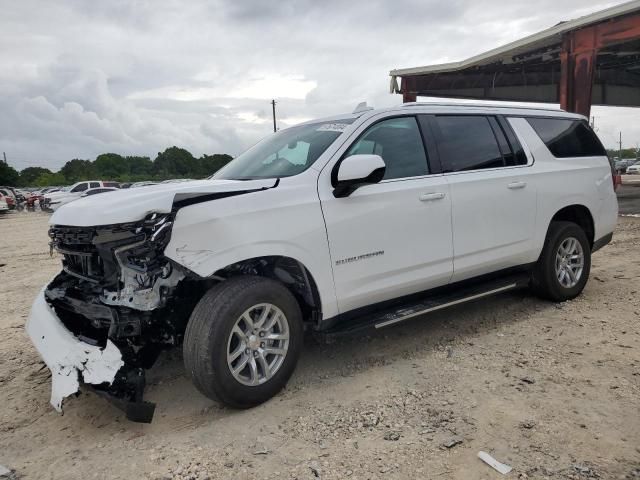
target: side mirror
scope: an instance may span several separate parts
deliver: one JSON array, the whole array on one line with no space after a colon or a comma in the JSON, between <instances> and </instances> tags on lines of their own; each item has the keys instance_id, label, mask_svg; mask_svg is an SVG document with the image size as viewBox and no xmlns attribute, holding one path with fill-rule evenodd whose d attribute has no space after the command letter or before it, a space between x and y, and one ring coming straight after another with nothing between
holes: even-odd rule
<instances>
[{"instance_id":1,"label":"side mirror","mask_svg":"<svg viewBox=\"0 0 640 480\"><path fill-rule=\"evenodd\" d=\"M334 183L334 189L333 193L336 198L342 198L350 195L361 186L378 183L383 179L386 168L384 161L379 155L365 154L358 154L344 158L339 165Z\"/></svg>"}]
</instances>

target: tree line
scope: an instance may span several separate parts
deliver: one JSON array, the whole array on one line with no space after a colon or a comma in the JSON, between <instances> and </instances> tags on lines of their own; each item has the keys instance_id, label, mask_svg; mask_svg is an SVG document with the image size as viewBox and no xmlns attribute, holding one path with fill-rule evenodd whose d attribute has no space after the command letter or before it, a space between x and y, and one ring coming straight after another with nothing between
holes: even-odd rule
<instances>
[{"instance_id":1,"label":"tree line","mask_svg":"<svg viewBox=\"0 0 640 480\"><path fill-rule=\"evenodd\" d=\"M619 157L622 159L640 159L640 149L634 148L627 148L620 151L615 149L607 149L607 153L610 158Z\"/></svg>"},{"instance_id":2,"label":"tree line","mask_svg":"<svg viewBox=\"0 0 640 480\"><path fill-rule=\"evenodd\" d=\"M154 160L144 156L124 156L113 153L99 154L94 161L79 159L68 160L59 171L55 172L43 167L28 167L19 172L9 165L0 161L0 185L5 185L21 187L42 187L54 185L66 185L75 183L79 181L95 179L125 182L132 182L153 180L158 181L177 178L191 178L196 179L208 177L224 166L233 158L229 155L223 154L203 155L197 159L188 150L174 146L158 153Z\"/></svg>"}]
</instances>

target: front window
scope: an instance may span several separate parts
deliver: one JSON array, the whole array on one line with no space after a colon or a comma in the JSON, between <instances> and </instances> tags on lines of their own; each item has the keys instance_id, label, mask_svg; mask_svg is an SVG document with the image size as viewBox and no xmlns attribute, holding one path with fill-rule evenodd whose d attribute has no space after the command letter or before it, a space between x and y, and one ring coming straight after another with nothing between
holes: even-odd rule
<instances>
[{"instance_id":1,"label":"front window","mask_svg":"<svg viewBox=\"0 0 640 480\"><path fill-rule=\"evenodd\" d=\"M286 177L296 175L309 168L321 155L355 119L341 119L297 126L275 133L257 144L236 158L210 178L243 180Z\"/></svg>"},{"instance_id":2,"label":"front window","mask_svg":"<svg viewBox=\"0 0 640 480\"><path fill-rule=\"evenodd\" d=\"M381 156L385 163L386 167L384 179L393 179L414 177L428 174L427 158L419 129L415 117L399 117L381 121L368 128L355 144L351 146L345 157L358 154L375 154Z\"/></svg>"}]
</instances>

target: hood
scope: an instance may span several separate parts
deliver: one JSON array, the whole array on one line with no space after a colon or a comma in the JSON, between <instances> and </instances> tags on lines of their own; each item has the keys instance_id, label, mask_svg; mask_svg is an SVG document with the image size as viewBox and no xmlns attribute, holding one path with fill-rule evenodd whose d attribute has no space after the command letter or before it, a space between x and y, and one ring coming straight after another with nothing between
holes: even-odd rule
<instances>
[{"instance_id":1,"label":"hood","mask_svg":"<svg viewBox=\"0 0 640 480\"><path fill-rule=\"evenodd\" d=\"M177 206L185 206L189 204L197 203L199 197L204 201L214 200L217 194L224 196L238 192L271 188L277 183L277 179L245 180L205 180L164 184L108 192L82 198L61 206L51 217L49 223L53 225L80 226L87 226L108 225L138 221L153 212L162 213L170 213L174 205L174 198Z\"/></svg>"}]
</instances>

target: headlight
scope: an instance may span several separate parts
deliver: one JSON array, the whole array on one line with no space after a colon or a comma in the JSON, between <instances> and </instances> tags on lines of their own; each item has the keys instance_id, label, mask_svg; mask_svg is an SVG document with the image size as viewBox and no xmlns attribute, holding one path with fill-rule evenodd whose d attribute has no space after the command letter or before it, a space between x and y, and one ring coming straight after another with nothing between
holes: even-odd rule
<instances>
[{"instance_id":1,"label":"headlight","mask_svg":"<svg viewBox=\"0 0 640 480\"><path fill-rule=\"evenodd\" d=\"M173 223L173 214L165 214L151 213L142 222L135 224L134 230L136 241L117 248L114 252L121 267L128 268L143 273L152 274L161 274L161 270L166 269L167 260L163 255L164 250L170 239L171 230Z\"/></svg>"},{"instance_id":2,"label":"headlight","mask_svg":"<svg viewBox=\"0 0 640 480\"><path fill-rule=\"evenodd\" d=\"M162 241L170 232L173 222L173 214L164 214L152 213L147 216L143 222L143 227L148 236L148 239L153 242Z\"/></svg>"}]
</instances>

